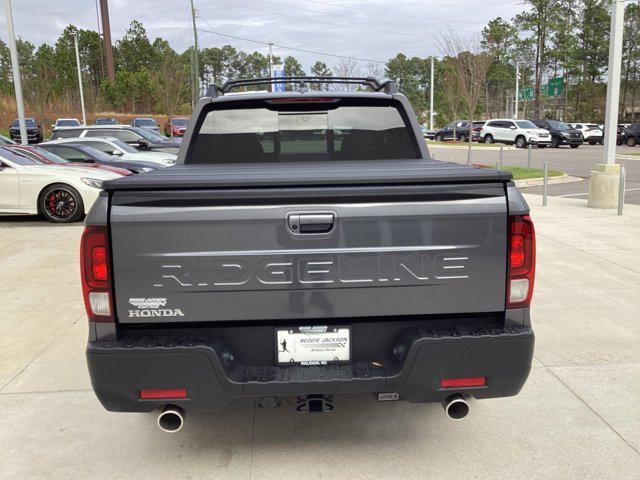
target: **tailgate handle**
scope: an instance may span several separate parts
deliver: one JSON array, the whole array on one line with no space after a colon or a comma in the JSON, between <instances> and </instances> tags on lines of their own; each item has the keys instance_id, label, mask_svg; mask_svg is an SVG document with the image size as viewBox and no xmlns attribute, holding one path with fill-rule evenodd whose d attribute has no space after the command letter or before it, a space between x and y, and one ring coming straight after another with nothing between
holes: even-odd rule
<instances>
[{"instance_id":1,"label":"tailgate handle","mask_svg":"<svg viewBox=\"0 0 640 480\"><path fill-rule=\"evenodd\" d=\"M327 234L332 231L335 223L335 215L330 212L328 213L291 213L287 215L287 224L291 233L295 235L316 234Z\"/></svg>"}]
</instances>

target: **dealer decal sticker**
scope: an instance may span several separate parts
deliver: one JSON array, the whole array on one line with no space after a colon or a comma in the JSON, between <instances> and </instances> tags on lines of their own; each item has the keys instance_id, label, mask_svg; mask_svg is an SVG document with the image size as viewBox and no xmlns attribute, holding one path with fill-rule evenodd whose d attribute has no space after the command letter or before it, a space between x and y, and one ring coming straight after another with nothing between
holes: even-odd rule
<instances>
[{"instance_id":1,"label":"dealer decal sticker","mask_svg":"<svg viewBox=\"0 0 640 480\"><path fill-rule=\"evenodd\" d=\"M129 299L129 304L137 309L129 309L128 314L129 318L165 317L184 317L184 313L178 308L160 308L167 306L167 298L156 297L146 298L135 297Z\"/></svg>"}]
</instances>

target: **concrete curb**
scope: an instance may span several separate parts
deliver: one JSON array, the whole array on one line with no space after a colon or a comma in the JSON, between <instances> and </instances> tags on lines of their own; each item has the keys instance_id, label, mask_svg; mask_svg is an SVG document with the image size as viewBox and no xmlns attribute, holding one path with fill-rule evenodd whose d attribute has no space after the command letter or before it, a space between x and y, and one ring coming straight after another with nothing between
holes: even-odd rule
<instances>
[{"instance_id":1,"label":"concrete curb","mask_svg":"<svg viewBox=\"0 0 640 480\"><path fill-rule=\"evenodd\" d=\"M616 155L616 159L632 160L636 161L640 161L640 156L623 155L617 154Z\"/></svg>"},{"instance_id":2,"label":"concrete curb","mask_svg":"<svg viewBox=\"0 0 640 480\"><path fill-rule=\"evenodd\" d=\"M427 146L430 148L437 148L459 150L467 150L468 146L457 145L453 145L449 146L447 145L433 144L427 141ZM479 147L474 149L472 145L472 150L477 151L500 151L500 146L494 147ZM514 147L510 146L504 146L503 149L505 151L513 151L518 150ZM521 149L525 151L527 149Z\"/></svg>"},{"instance_id":3,"label":"concrete curb","mask_svg":"<svg viewBox=\"0 0 640 480\"><path fill-rule=\"evenodd\" d=\"M583 178L571 176L566 174L560 175L562 176L549 177L548 181L548 185L555 184L578 182L583 181ZM519 187L538 186L543 185L543 177L537 177L537 178L514 180L515 184Z\"/></svg>"}]
</instances>

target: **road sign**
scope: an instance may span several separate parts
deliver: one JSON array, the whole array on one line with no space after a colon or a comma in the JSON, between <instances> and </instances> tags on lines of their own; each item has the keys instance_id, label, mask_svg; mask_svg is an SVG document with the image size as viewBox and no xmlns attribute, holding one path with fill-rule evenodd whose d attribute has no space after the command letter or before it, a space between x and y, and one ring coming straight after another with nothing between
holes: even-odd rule
<instances>
[{"instance_id":1,"label":"road sign","mask_svg":"<svg viewBox=\"0 0 640 480\"><path fill-rule=\"evenodd\" d=\"M564 81L563 77L553 77L549 79L547 86L547 93L549 97L559 97L563 96L564 85Z\"/></svg>"},{"instance_id":2,"label":"road sign","mask_svg":"<svg viewBox=\"0 0 640 480\"><path fill-rule=\"evenodd\" d=\"M519 100L533 100L534 96L534 91L533 87L526 87L520 90L519 91Z\"/></svg>"},{"instance_id":3,"label":"road sign","mask_svg":"<svg viewBox=\"0 0 640 480\"><path fill-rule=\"evenodd\" d=\"M274 64L272 67L272 77L277 78L284 77L284 64ZM285 83L272 83L272 92L285 92Z\"/></svg>"},{"instance_id":4,"label":"road sign","mask_svg":"<svg viewBox=\"0 0 640 480\"><path fill-rule=\"evenodd\" d=\"M553 77L548 80L548 83L541 85L541 95L549 97L562 97L564 93L564 81L563 77Z\"/></svg>"}]
</instances>

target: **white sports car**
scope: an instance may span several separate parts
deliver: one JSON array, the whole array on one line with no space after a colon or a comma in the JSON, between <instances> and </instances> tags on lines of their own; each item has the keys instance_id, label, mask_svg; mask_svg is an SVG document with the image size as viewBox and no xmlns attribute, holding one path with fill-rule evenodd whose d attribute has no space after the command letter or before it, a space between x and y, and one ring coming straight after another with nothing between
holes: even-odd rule
<instances>
[{"instance_id":1,"label":"white sports car","mask_svg":"<svg viewBox=\"0 0 640 480\"><path fill-rule=\"evenodd\" d=\"M44 164L32 158L16 153L8 148L0 147L0 214L42 214L48 221L66 223L78 221L91 207L99 195L103 181L120 177L121 175L109 171L90 168Z\"/></svg>"}]
</instances>

